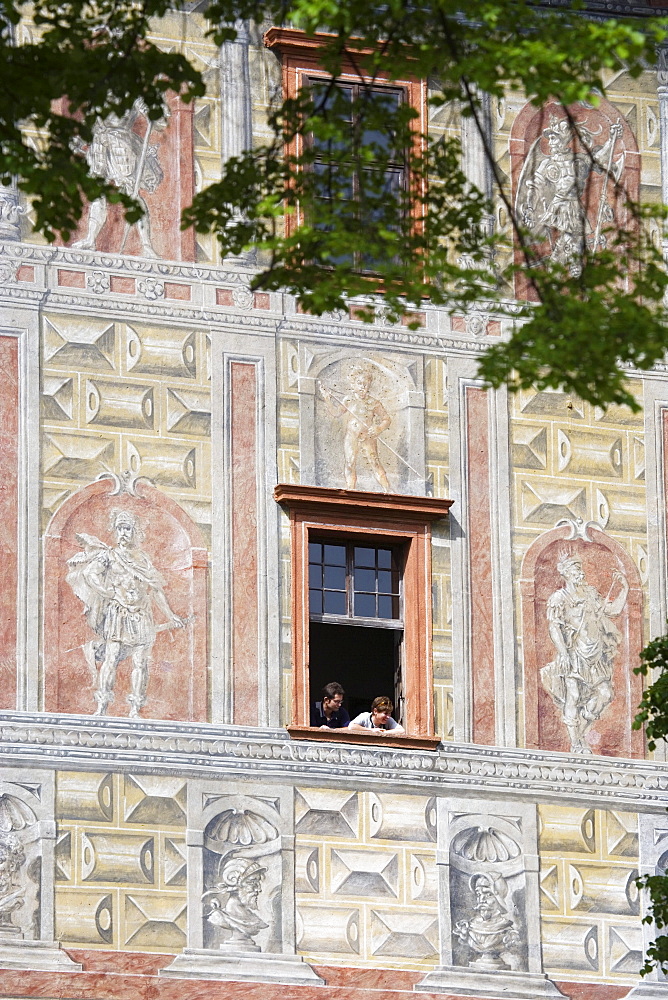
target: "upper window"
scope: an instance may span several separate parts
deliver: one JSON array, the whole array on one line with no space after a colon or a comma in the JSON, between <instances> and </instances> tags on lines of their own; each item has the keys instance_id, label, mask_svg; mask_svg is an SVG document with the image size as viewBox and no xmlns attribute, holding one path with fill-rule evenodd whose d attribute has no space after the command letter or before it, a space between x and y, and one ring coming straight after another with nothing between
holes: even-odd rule
<instances>
[{"instance_id":1,"label":"upper window","mask_svg":"<svg viewBox=\"0 0 668 1000\"><path fill-rule=\"evenodd\" d=\"M414 182L408 171L408 153L387 124L391 117L389 113L403 105L418 112L410 128L416 147L427 130L427 93L425 81L410 78L391 80L381 73L372 80L361 78L355 63L344 60L336 80L324 75L319 59L319 50L327 36L309 36L296 29L272 27L264 35L265 46L281 53L283 70L283 98L296 99L301 92L310 91L314 99L336 125L334 138L328 137L325 130L317 136L296 137L289 142L286 151L289 155L299 155L309 146L314 157L309 167L317 178L315 218L311 220L315 229L326 229L328 213L348 214L355 232L363 228L382 227L388 200L412 191ZM373 255L353 250L355 269L371 272L375 270ZM370 144L379 152L378 161L383 167L374 166L373 157L359 155L360 148ZM287 231L304 218L297 213L286 216ZM351 262L349 253L338 258L330 256L326 263Z\"/></svg>"},{"instance_id":2,"label":"upper window","mask_svg":"<svg viewBox=\"0 0 668 1000\"><path fill-rule=\"evenodd\" d=\"M397 200L407 185L407 170L405 150L398 145L394 133L384 123L406 98L405 89L304 76L303 85L310 88L314 103L323 112L326 123L336 126L335 136L309 136L308 140L315 156L313 166L316 182L316 210L313 221L316 228L328 229L333 212L339 215L348 214L352 225L368 231L374 225L382 224L384 212L390 199ZM373 270L374 262L372 255L354 252L354 265L361 270ZM382 168L361 154L362 148L376 150L382 158ZM333 264L346 258L333 258Z\"/></svg>"}]
</instances>

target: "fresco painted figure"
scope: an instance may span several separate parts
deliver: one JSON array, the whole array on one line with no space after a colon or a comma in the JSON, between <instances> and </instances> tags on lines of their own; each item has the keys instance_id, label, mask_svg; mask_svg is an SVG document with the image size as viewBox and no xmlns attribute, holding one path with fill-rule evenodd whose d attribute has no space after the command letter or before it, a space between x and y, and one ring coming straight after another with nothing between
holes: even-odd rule
<instances>
[{"instance_id":1,"label":"fresco painted figure","mask_svg":"<svg viewBox=\"0 0 668 1000\"><path fill-rule=\"evenodd\" d=\"M22 933L19 927L12 922L12 914L24 905L25 890L16 882L20 870L25 863L26 857L22 843L14 833L0 835L0 935L10 935L22 937Z\"/></svg>"},{"instance_id":2,"label":"fresco painted figure","mask_svg":"<svg viewBox=\"0 0 668 1000\"><path fill-rule=\"evenodd\" d=\"M517 210L520 221L539 239L548 239L550 243L549 257L557 263L568 266L574 277L580 272L580 260L587 244L593 250L605 247L607 240L601 228L612 223L615 215L607 197L607 178L618 184L624 168L624 152L619 152L617 144L622 134L622 125L618 122L610 124L608 138L600 145L595 145L595 139L602 127L595 131L583 121L574 122L551 115L549 125L535 142L528 156L519 183ZM589 212L587 185L592 172L604 173L605 181L593 219ZM548 148L546 153L541 148L541 140L545 140Z\"/></svg>"},{"instance_id":3,"label":"fresco painted figure","mask_svg":"<svg viewBox=\"0 0 668 1000\"><path fill-rule=\"evenodd\" d=\"M520 941L512 898L505 878L496 872L474 874L469 881L475 897L473 908L475 915L470 919L459 921L454 928L454 933L478 956L469 963L478 967L491 970L509 968L501 956L510 951Z\"/></svg>"},{"instance_id":4,"label":"fresco painted figure","mask_svg":"<svg viewBox=\"0 0 668 1000\"><path fill-rule=\"evenodd\" d=\"M392 419L380 400L371 394L373 376L369 369L361 366L355 366L350 370L348 378L350 389L345 395L338 395L329 387L321 383L320 390L323 398L329 402L336 416L344 416L346 421L344 444L344 470L347 489L355 489L357 485L357 467L360 454L366 460L381 488L386 492L390 492L390 486L386 471L378 454L378 442L380 434L390 426Z\"/></svg>"},{"instance_id":5,"label":"fresco painted figure","mask_svg":"<svg viewBox=\"0 0 668 1000\"><path fill-rule=\"evenodd\" d=\"M96 715L105 715L109 704L113 699L117 667L125 659L132 658L130 705L130 718L137 718L146 700L151 651L158 631L183 627L188 622L172 611L163 590L163 580L149 558L138 546L142 535L137 517L125 510L114 510L111 515L110 526L116 537L116 546L110 546L91 535L77 534L77 540L85 549L68 560L69 570L67 581L84 605L84 613L90 626L99 638L91 640L82 647L95 684ZM161 625L155 626L152 608L154 603L169 621Z\"/></svg>"},{"instance_id":6,"label":"fresco painted figure","mask_svg":"<svg viewBox=\"0 0 668 1000\"><path fill-rule=\"evenodd\" d=\"M257 914L257 903L266 869L254 861L242 858L231 858L223 864L220 875L220 881L215 888L204 894L204 898L208 900L205 909L206 919L215 926L227 930L231 934L225 942L225 946L239 951L260 951L252 938L268 926Z\"/></svg>"},{"instance_id":7,"label":"fresco painted figure","mask_svg":"<svg viewBox=\"0 0 668 1000\"><path fill-rule=\"evenodd\" d=\"M136 223L141 243L142 255L151 258L159 257L151 244L149 209L140 192L154 193L163 180L163 172L157 158L157 148L149 142L153 127L166 127L166 120L162 119L156 123L146 118L145 131L143 139L135 132L135 126L139 118L147 113L143 101L138 100L128 112L120 118L112 116L104 121L98 120L93 131L93 140L84 153L92 174L110 182L123 192L138 201L145 213ZM107 218L108 206L106 197L100 197L91 204L86 235L74 243L74 247L82 249L96 249L96 242ZM131 228L127 225L119 252L123 252Z\"/></svg>"},{"instance_id":8,"label":"fresco painted figure","mask_svg":"<svg viewBox=\"0 0 668 1000\"><path fill-rule=\"evenodd\" d=\"M581 558L563 549L556 567L566 584L552 594L547 603L547 614L550 638L556 650L556 658L541 669L542 681L561 713L571 741L571 752L581 754L591 754L592 750L586 739L587 732L613 700L614 690L612 681L614 662L622 636L612 619L622 612L630 588L625 576L618 570L613 571L610 589L605 599L586 581ZM618 588L617 596L612 600L612 593Z\"/></svg>"}]
</instances>

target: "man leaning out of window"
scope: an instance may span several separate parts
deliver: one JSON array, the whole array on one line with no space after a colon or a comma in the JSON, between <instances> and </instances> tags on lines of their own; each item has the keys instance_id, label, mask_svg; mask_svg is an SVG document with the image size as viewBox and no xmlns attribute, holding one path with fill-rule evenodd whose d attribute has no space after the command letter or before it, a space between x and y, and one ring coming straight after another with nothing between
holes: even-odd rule
<instances>
[{"instance_id":1,"label":"man leaning out of window","mask_svg":"<svg viewBox=\"0 0 668 1000\"><path fill-rule=\"evenodd\" d=\"M316 701L311 707L310 716L310 726L324 729L336 729L347 728L350 721L348 713L342 706L345 693L343 687L337 682L331 682L322 689L320 701Z\"/></svg>"}]
</instances>

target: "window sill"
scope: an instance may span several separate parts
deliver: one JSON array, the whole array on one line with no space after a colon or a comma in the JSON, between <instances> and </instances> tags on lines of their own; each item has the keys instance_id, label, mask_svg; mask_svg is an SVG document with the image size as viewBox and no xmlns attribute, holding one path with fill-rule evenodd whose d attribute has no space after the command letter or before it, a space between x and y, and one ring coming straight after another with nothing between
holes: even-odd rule
<instances>
[{"instance_id":1,"label":"window sill","mask_svg":"<svg viewBox=\"0 0 668 1000\"><path fill-rule=\"evenodd\" d=\"M436 750L442 741L439 737L413 736L408 734L389 736L379 736L372 732L356 732L345 729L322 729L313 727L294 725L290 725L285 727L292 740L332 741L356 744L368 744L399 749Z\"/></svg>"}]
</instances>

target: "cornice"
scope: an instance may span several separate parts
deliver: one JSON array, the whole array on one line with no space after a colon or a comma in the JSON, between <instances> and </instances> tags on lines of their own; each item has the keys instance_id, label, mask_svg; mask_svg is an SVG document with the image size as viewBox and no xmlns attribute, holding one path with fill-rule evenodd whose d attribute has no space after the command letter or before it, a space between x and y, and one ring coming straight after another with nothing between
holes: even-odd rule
<instances>
[{"instance_id":1,"label":"cornice","mask_svg":"<svg viewBox=\"0 0 668 1000\"><path fill-rule=\"evenodd\" d=\"M143 299L133 300L123 296L102 298L94 293L71 293L53 289L48 293L48 311L85 311L89 316L93 311L97 314L135 317L147 322L153 321L158 317L167 322L177 321L208 326L241 327L250 327L255 330L262 330L273 335L276 324L276 318L232 313L224 309L216 310L206 306L192 307L178 305L171 301L148 301Z\"/></svg>"},{"instance_id":2,"label":"cornice","mask_svg":"<svg viewBox=\"0 0 668 1000\"><path fill-rule=\"evenodd\" d=\"M37 308L46 301L48 295L48 291L44 289L40 289L28 288L23 286L10 284L2 284L0 287L0 303L15 307L17 303Z\"/></svg>"},{"instance_id":3,"label":"cornice","mask_svg":"<svg viewBox=\"0 0 668 1000\"><path fill-rule=\"evenodd\" d=\"M86 268L101 269L125 273L135 276L151 276L165 278L186 278L200 282L209 282L219 284L241 283L247 284L257 269L245 265L240 261L235 261L233 266L206 265L188 262L178 262L82 250L65 247L44 247L37 244L0 241L0 256L29 263L78 266Z\"/></svg>"},{"instance_id":4,"label":"cornice","mask_svg":"<svg viewBox=\"0 0 668 1000\"><path fill-rule=\"evenodd\" d=\"M364 516L396 521L404 519L425 523L446 517L454 501L435 497L382 493L297 484L281 483L274 488L274 499L278 503L306 514L313 512L329 515L363 512Z\"/></svg>"},{"instance_id":5,"label":"cornice","mask_svg":"<svg viewBox=\"0 0 668 1000\"><path fill-rule=\"evenodd\" d=\"M520 797L534 801L553 801L646 811L663 811L668 805L668 764L601 757L577 758L564 754L448 743L435 752L291 741L285 730L255 729L232 726L119 719L33 713L4 712L0 714L0 750L7 766L136 771L249 778L307 784L327 782L329 787L356 785L375 789L391 781L393 790L400 787L422 794L492 795Z\"/></svg>"},{"instance_id":6,"label":"cornice","mask_svg":"<svg viewBox=\"0 0 668 1000\"><path fill-rule=\"evenodd\" d=\"M211 286L246 289L257 269L240 260L229 260L222 266L156 260L60 247L46 247L36 244L0 241L0 273L3 263L9 265L32 264L43 268L32 287L17 281L14 275L0 275L0 306L82 312L88 315L110 315L149 322L158 318L166 322L205 326L209 329L253 333L261 336L308 339L333 346L385 346L412 351L480 357L496 339L451 330L446 309L424 305L428 326L412 331L399 324L389 324L379 312L376 322L369 324L349 319L346 313L326 314L319 318L293 312L289 295L283 298L288 311L262 310L213 304ZM51 271L65 265L92 272L100 271L157 280L179 279L209 289L202 304L185 305L174 299L154 298L52 285L44 282ZM642 371L629 364L622 365L630 376L666 379L668 360L656 363L651 371ZM505 301L503 314L493 312L491 303L481 301L476 305L492 318L503 319L513 314L513 301Z\"/></svg>"}]
</instances>

